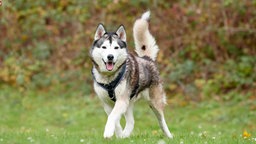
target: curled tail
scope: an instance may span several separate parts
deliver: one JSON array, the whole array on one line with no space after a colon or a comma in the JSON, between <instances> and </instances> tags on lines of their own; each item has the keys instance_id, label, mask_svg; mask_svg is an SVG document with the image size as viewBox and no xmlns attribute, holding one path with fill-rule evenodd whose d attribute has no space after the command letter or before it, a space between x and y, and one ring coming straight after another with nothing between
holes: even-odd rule
<instances>
[{"instance_id":1,"label":"curled tail","mask_svg":"<svg viewBox=\"0 0 256 144\"><path fill-rule=\"evenodd\" d=\"M156 43L155 39L151 34L148 29L149 25L150 11L146 11L141 17L141 18L136 20L133 27L133 35L135 43L135 50L139 57L147 56L151 58L151 59L155 61L159 50L158 46Z\"/></svg>"}]
</instances>

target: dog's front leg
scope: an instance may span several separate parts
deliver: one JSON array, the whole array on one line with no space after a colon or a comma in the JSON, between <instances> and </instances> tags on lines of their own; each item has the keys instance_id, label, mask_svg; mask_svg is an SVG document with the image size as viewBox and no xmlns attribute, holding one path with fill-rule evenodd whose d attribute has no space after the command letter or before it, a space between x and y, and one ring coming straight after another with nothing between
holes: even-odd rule
<instances>
[{"instance_id":1,"label":"dog's front leg","mask_svg":"<svg viewBox=\"0 0 256 144\"><path fill-rule=\"evenodd\" d=\"M125 115L126 125L122 135L122 138L126 138L130 136L132 131L134 127L134 123L133 110L133 103L130 103L128 107L126 113L125 111Z\"/></svg>"},{"instance_id":2,"label":"dog's front leg","mask_svg":"<svg viewBox=\"0 0 256 144\"><path fill-rule=\"evenodd\" d=\"M115 127L116 123L119 122L120 118L121 118L122 114L124 114L127 109L129 102L130 101L126 100L120 99L122 100L117 100L113 109L108 117L108 118L105 128L104 134L104 138L110 138L114 135Z\"/></svg>"},{"instance_id":3,"label":"dog's front leg","mask_svg":"<svg viewBox=\"0 0 256 144\"><path fill-rule=\"evenodd\" d=\"M122 127L120 123L120 120L116 122L115 127L115 132L117 137L120 138L122 137L122 131L123 133ZM107 115L108 117L113 109L113 107L109 104L103 102L103 106L105 111Z\"/></svg>"}]
</instances>

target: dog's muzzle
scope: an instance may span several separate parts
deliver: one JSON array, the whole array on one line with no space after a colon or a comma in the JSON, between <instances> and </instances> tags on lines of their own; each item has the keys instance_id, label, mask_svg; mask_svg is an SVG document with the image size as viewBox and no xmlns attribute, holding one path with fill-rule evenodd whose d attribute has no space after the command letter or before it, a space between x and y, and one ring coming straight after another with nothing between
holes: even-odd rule
<instances>
[{"instance_id":1,"label":"dog's muzzle","mask_svg":"<svg viewBox=\"0 0 256 144\"><path fill-rule=\"evenodd\" d=\"M111 54L110 53L107 57L108 61L106 63L103 59L104 64L105 62L106 68L108 71L112 71L114 67L115 63L113 62L114 56Z\"/></svg>"}]
</instances>

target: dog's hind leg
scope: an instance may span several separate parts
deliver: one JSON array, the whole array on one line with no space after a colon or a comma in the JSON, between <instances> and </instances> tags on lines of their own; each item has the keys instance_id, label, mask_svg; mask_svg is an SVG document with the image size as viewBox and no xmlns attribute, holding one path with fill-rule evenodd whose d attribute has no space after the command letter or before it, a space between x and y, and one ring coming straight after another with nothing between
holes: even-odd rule
<instances>
[{"instance_id":1,"label":"dog's hind leg","mask_svg":"<svg viewBox=\"0 0 256 144\"><path fill-rule=\"evenodd\" d=\"M132 131L133 131L134 125L133 109L133 103L130 103L128 109L127 107L127 111L125 113L125 117L126 123L123 133L122 137L124 138L129 137Z\"/></svg>"},{"instance_id":2,"label":"dog's hind leg","mask_svg":"<svg viewBox=\"0 0 256 144\"><path fill-rule=\"evenodd\" d=\"M164 116L164 107L166 102L165 95L164 91L161 84L157 84L159 85L154 85L150 87L149 92L150 102L150 108L152 109L156 116L158 120L160 126L165 135L170 138L173 138L173 136L170 132L166 123Z\"/></svg>"},{"instance_id":3,"label":"dog's hind leg","mask_svg":"<svg viewBox=\"0 0 256 144\"><path fill-rule=\"evenodd\" d=\"M122 127L120 123L120 120L116 122L118 123L115 124L115 129L116 137L117 137L121 138L122 136ZM107 115L109 116L112 110L113 110L112 106L111 106L108 104L104 103L103 107L104 105L104 109Z\"/></svg>"}]
</instances>

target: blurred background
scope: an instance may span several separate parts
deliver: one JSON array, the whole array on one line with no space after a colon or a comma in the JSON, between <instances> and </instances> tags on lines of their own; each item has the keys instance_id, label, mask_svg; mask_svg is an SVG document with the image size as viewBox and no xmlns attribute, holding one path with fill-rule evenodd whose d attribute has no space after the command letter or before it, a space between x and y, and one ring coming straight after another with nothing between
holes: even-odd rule
<instances>
[{"instance_id":1,"label":"blurred background","mask_svg":"<svg viewBox=\"0 0 256 144\"><path fill-rule=\"evenodd\" d=\"M103 23L109 31L114 30L122 23L126 28L129 50L133 51L134 47L132 35L132 27L135 20L145 11L151 10L150 30L155 37L160 48L158 59L161 76L164 80L165 89L170 102L182 101L187 102L193 101L198 102L209 99L224 101L235 99L238 94L246 95L251 99L256 99L256 0L150 0L99 0L95 1L85 0L47 0L41 1L19 0L12 1L8 0L3 0L0 8L0 90L10 86L21 93L29 90L42 92L59 91L61 96L75 91L77 95L95 97L92 87L92 78L90 72L92 64L89 58L89 50L92 44L95 31L98 23Z\"/></svg>"}]
</instances>

